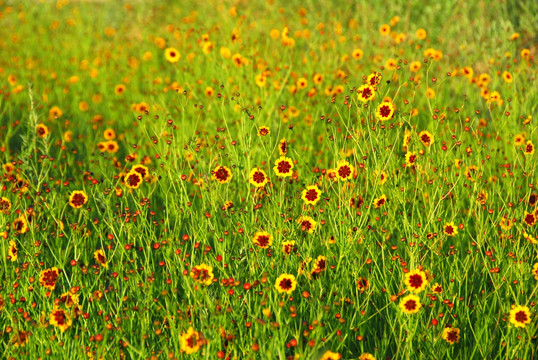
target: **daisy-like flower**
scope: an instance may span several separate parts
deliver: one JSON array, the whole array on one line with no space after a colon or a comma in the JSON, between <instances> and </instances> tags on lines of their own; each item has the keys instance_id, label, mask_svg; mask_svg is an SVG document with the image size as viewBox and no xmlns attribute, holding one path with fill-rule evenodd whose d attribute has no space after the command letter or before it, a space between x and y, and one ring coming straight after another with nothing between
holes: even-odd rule
<instances>
[{"instance_id":1,"label":"daisy-like flower","mask_svg":"<svg viewBox=\"0 0 538 360\"><path fill-rule=\"evenodd\" d=\"M286 155L288 150L288 146L287 142L285 138L284 138L280 140L278 148L280 156L284 156Z\"/></svg>"},{"instance_id":2,"label":"daisy-like flower","mask_svg":"<svg viewBox=\"0 0 538 360\"><path fill-rule=\"evenodd\" d=\"M101 267L107 268L108 266L104 251L101 249L99 249L94 252L94 257L97 262L101 265Z\"/></svg>"},{"instance_id":3,"label":"daisy-like flower","mask_svg":"<svg viewBox=\"0 0 538 360\"><path fill-rule=\"evenodd\" d=\"M344 160L340 160L337 164L336 173L337 178L341 180L342 181L346 181L352 178L353 176L354 171L354 167Z\"/></svg>"},{"instance_id":4,"label":"daisy-like flower","mask_svg":"<svg viewBox=\"0 0 538 360\"><path fill-rule=\"evenodd\" d=\"M513 140L514 142L514 146L518 147L522 145L525 141L525 139L524 134L519 134L515 135Z\"/></svg>"},{"instance_id":5,"label":"daisy-like flower","mask_svg":"<svg viewBox=\"0 0 538 360\"><path fill-rule=\"evenodd\" d=\"M294 251L295 251L295 241L291 240L292 241L286 241L282 242L282 251L284 254L289 255Z\"/></svg>"},{"instance_id":6,"label":"daisy-like flower","mask_svg":"<svg viewBox=\"0 0 538 360\"><path fill-rule=\"evenodd\" d=\"M377 106L375 114L376 118L377 119L381 121L385 121L389 120L393 118L395 112L395 108L394 104L390 101L384 101Z\"/></svg>"},{"instance_id":7,"label":"daisy-like flower","mask_svg":"<svg viewBox=\"0 0 538 360\"><path fill-rule=\"evenodd\" d=\"M529 227L534 225L537 221L537 217L534 212L532 213L525 212L525 214L523 218L523 222Z\"/></svg>"},{"instance_id":8,"label":"daisy-like flower","mask_svg":"<svg viewBox=\"0 0 538 360\"><path fill-rule=\"evenodd\" d=\"M275 284L275 289L280 293L286 293L289 295L296 289L297 283L295 276L291 274L282 274L276 279Z\"/></svg>"},{"instance_id":9,"label":"daisy-like flower","mask_svg":"<svg viewBox=\"0 0 538 360\"><path fill-rule=\"evenodd\" d=\"M15 230L17 234L23 234L29 231L28 222L26 216L22 215L21 216L15 219L12 225L13 230Z\"/></svg>"},{"instance_id":10,"label":"daisy-like flower","mask_svg":"<svg viewBox=\"0 0 538 360\"><path fill-rule=\"evenodd\" d=\"M328 350L323 355L320 360L338 360L342 359L341 354L333 352Z\"/></svg>"},{"instance_id":11,"label":"daisy-like flower","mask_svg":"<svg viewBox=\"0 0 538 360\"><path fill-rule=\"evenodd\" d=\"M64 309L59 308L54 308L49 316L49 323L54 326L59 328L61 332L62 333L66 331L72 324L72 321L70 317L66 312Z\"/></svg>"},{"instance_id":12,"label":"daisy-like flower","mask_svg":"<svg viewBox=\"0 0 538 360\"><path fill-rule=\"evenodd\" d=\"M8 198L4 197L1 197L0 200L0 214L7 214L11 208L12 206L11 202Z\"/></svg>"},{"instance_id":13,"label":"daisy-like flower","mask_svg":"<svg viewBox=\"0 0 538 360\"><path fill-rule=\"evenodd\" d=\"M194 330L191 326L186 333L182 333L180 337L180 344L181 352L188 354L192 354L197 352L201 347L203 340L200 333Z\"/></svg>"},{"instance_id":14,"label":"daisy-like flower","mask_svg":"<svg viewBox=\"0 0 538 360\"><path fill-rule=\"evenodd\" d=\"M413 167L416 162L418 158L415 152L410 152L408 151L405 156L405 162L407 167Z\"/></svg>"},{"instance_id":15,"label":"daisy-like flower","mask_svg":"<svg viewBox=\"0 0 538 360\"><path fill-rule=\"evenodd\" d=\"M54 106L50 108L49 113L49 119L55 119L59 118L63 115L63 111L57 106Z\"/></svg>"},{"instance_id":16,"label":"daisy-like flower","mask_svg":"<svg viewBox=\"0 0 538 360\"><path fill-rule=\"evenodd\" d=\"M135 189L139 188L143 180L143 179L142 175L138 172L134 171L130 171L130 172L126 174L124 180L125 184L128 188Z\"/></svg>"},{"instance_id":17,"label":"daisy-like flower","mask_svg":"<svg viewBox=\"0 0 538 360\"><path fill-rule=\"evenodd\" d=\"M143 165L139 164L132 167L131 172L136 172L138 173L144 178L148 177L149 173L149 171L147 167Z\"/></svg>"},{"instance_id":18,"label":"daisy-like flower","mask_svg":"<svg viewBox=\"0 0 538 360\"><path fill-rule=\"evenodd\" d=\"M114 93L119 96L120 95L121 95L125 92L126 88L127 87L123 84L118 84L120 85L116 85L114 89Z\"/></svg>"},{"instance_id":19,"label":"daisy-like flower","mask_svg":"<svg viewBox=\"0 0 538 360\"><path fill-rule=\"evenodd\" d=\"M367 76L366 80L366 84L370 85L375 87L376 86L379 84L382 78L382 77L381 73L377 72L375 72Z\"/></svg>"},{"instance_id":20,"label":"daisy-like flower","mask_svg":"<svg viewBox=\"0 0 538 360\"><path fill-rule=\"evenodd\" d=\"M535 147L532 141L528 140L525 146L524 150L524 154L528 156L533 155L535 151Z\"/></svg>"},{"instance_id":21,"label":"daisy-like flower","mask_svg":"<svg viewBox=\"0 0 538 360\"><path fill-rule=\"evenodd\" d=\"M73 307L77 308L79 303L79 295L74 293L70 291L67 292L61 295L59 299L61 303L65 304L66 307Z\"/></svg>"},{"instance_id":22,"label":"daisy-like flower","mask_svg":"<svg viewBox=\"0 0 538 360\"><path fill-rule=\"evenodd\" d=\"M289 158L283 156L281 157L275 161L275 165L273 169L275 173L278 177L288 177L292 176L293 172L293 168L294 166L293 161Z\"/></svg>"},{"instance_id":23,"label":"daisy-like flower","mask_svg":"<svg viewBox=\"0 0 538 360\"><path fill-rule=\"evenodd\" d=\"M358 95L358 99L362 102L365 103L374 99L375 97L375 90L374 86L367 84L363 84L365 85L360 86L357 91Z\"/></svg>"},{"instance_id":24,"label":"daisy-like flower","mask_svg":"<svg viewBox=\"0 0 538 360\"><path fill-rule=\"evenodd\" d=\"M259 136L266 136L270 134L270 128L266 126L262 126L258 129L257 134Z\"/></svg>"},{"instance_id":25,"label":"daisy-like flower","mask_svg":"<svg viewBox=\"0 0 538 360\"><path fill-rule=\"evenodd\" d=\"M267 232L265 231L260 231L256 232L253 238L253 243L261 248L265 249L270 247L272 244L273 240L273 236Z\"/></svg>"},{"instance_id":26,"label":"daisy-like flower","mask_svg":"<svg viewBox=\"0 0 538 360\"><path fill-rule=\"evenodd\" d=\"M528 324L531 322L531 312L530 312L528 307L527 306L523 306L517 305L518 306L513 306L511 310L510 311L510 321L515 327L519 327L523 328Z\"/></svg>"},{"instance_id":27,"label":"daisy-like flower","mask_svg":"<svg viewBox=\"0 0 538 360\"><path fill-rule=\"evenodd\" d=\"M214 278L213 269L211 266L205 264L201 264L193 267L190 273L191 278L196 282L207 285L208 286L212 284Z\"/></svg>"},{"instance_id":28,"label":"daisy-like flower","mask_svg":"<svg viewBox=\"0 0 538 360\"><path fill-rule=\"evenodd\" d=\"M374 199L373 204L376 209L384 205L387 201L387 197L386 195L382 195L378 198Z\"/></svg>"},{"instance_id":29,"label":"daisy-like flower","mask_svg":"<svg viewBox=\"0 0 538 360\"><path fill-rule=\"evenodd\" d=\"M113 129L109 128L103 132L103 137L104 135L105 140L114 140L116 137L116 133Z\"/></svg>"},{"instance_id":30,"label":"daisy-like flower","mask_svg":"<svg viewBox=\"0 0 538 360\"><path fill-rule=\"evenodd\" d=\"M217 181L218 183L223 184L230 182L233 176L233 175L231 171L228 167L220 165L215 168L212 175L213 179Z\"/></svg>"},{"instance_id":31,"label":"daisy-like flower","mask_svg":"<svg viewBox=\"0 0 538 360\"><path fill-rule=\"evenodd\" d=\"M88 201L88 195L83 191L76 190L71 193L71 194L69 198L69 204L72 208L79 209L83 207Z\"/></svg>"},{"instance_id":32,"label":"daisy-like flower","mask_svg":"<svg viewBox=\"0 0 538 360\"><path fill-rule=\"evenodd\" d=\"M446 223L443 227L443 232L448 236L453 237L458 234L457 228L453 222L448 222L450 223Z\"/></svg>"},{"instance_id":33,"label":"daisy-like flower","mask_svg":"<svg viewBox=\"0 0 538 360\"><path fill-rule=\"evenodd\" d=\"M309 204L314 205L320 200L321 196L321 191L318 187L317 185L312 185L307 187L303 190L301 198L303 199L306 204Z\"/></svg>"},{"instance_id":34,"label":"daisy-like flower","mask_svg":"<svg viewBox=\"0 0 538 360\"><path fill-rule=\"evenodd\" d=\"M384 24L380 27L379 31L382 36L388 36L390 33L391 29L389 25L388 24Z\"/></svg>"},{"instance_id":35,"label":"daisy-like flower","mask_svg":"<svg viewBox=\"0 0 538 360\"><path fill-rule=\"evenodd\" d=\"M167 61L171 63L175 63L178 62L181 56L180 52L176 49L172 47L165 49L165 57Z\"/></svg>"},{"instance_id":36,"label":"daisy-like flower","mask_svg":"<svg viewBox=\"0 0 538 360\"><path fill-rule=\"evenodd\" d=\"M110 140L103 143L105 150L110 153L115 153L119 150L119 146L117 142L114 140Z\"/></svg>"},{"instance_id":37,"label":"daisy-like flower","mask_svg":"<svg viewBox=\"0 0 538 360\"><path fill-rule=\"evenodd\" d=\"M439 283L434 283L436 284L432 285L431 290L433 294L439 294L443 292L443 288L442 287Z\"/></svg>"},{"instance_id":38,"label":"daisy-like flower","mask_svg":"<svg viewBox=\"0 0 538 360\"><path fill-rule=\"evenodd\" d=\"M400 309L405 313L408 314L413 314L418 312L422 306L420 302L420 298L418 296L414 295L409 295L403 298L402 298L399 304Z\"/></svg>"},{"instance_id":39,"label":"daisy-like flower","mask_svg":"<svg viewBox=\"0 0 538 360\"><path fill-rule=\"evenodd\" d=\"M301 216L297 221L298 225L299 223L302 231L305 231L310 234L314 232L315 231L317 226L317 222L312 218L308 216Z\"/></svg>"},{"instance_id":40,"label":"daisy-like flower","mask_svg":"<svg viewBox=\"0 0 538 360\"><path fill-rule=\"evenodd\" d=\"M18 258L18 250L16 242L12 240L10 240L9 242L8 253L8 257L12 260L10 261L15 262Z\"/></svg>"},{"instance_id":41,"label":"daisy-like flower","mask_svg":"<svg viewBox=\"0 0 538 360\"><path fill-rule=\"evenodd\" d=\"M373 355L369 353L363 353L359 356L358 360L376 360L374 356L375 355Z\"/></svg>"},{"instance_id":42,"label":"daisy-like flower","mask_svg":"<svg viewBox=\"0 0 538 360\"><path fill-rule=\"evenodd\" d=\"M265 171L257 167L253 169L252 169L249 175L249 182L253 185L258 188L264 187L268 182L269 180Z\"/></svg>"},{"instance_id":43,"label":"daisy-like flower","mask_svg":"<svg viewBox=\"0 0 538 360\"><path fill-rule=\"evenodd\" d=\"M357 281L357 289L359 290L361 294L369 288L369 281L364 277L360 277Z\"/></svg>"},{"instance_id":44,"label":"daisy-like flower","mask_svg":"<svg viewBox=\"0 0 538 360\"><path fill-rule=\"evenodd\" d=\"M387 174L384 170L379 170L381 171L376 170L374 173L374 178L377 179L378 179L378 184L380 185L384 185L388 179Z\"/></svg>"},{"instance_id":45,"label":"daisy-like flower","mask_svg":"<svg viewBox=\"0 0 538 360\"><path fill-rule=\"evenodd\" d=\"M416 269L405 274L404 282L407 287L409 291L412 291L416 293L419 293L425 289L428 283L427 276L426 278L426 273L420 270Z\"/></svg>"},{"instance_id":46,"label":"daisy-like flower","mask_svg":"<svg viewBox=\"0 0 538 360\"><path fill-rule=\"evenodd\" d=\"M41 138L45 138L50 134L50 130L49 129L45 124L41 123L36 126L36 130L37 136Z\"/></svg>"},{"instance_id":47,"label":"daisy-like flower","mask_svg":"<svg viewBox=\"0 0 538 360\"><path fill-rule=\"evenodd\" d=\"M416 31L416 35L418 39L423 40L427 37L427 31L421 28Z\"/></svg>"},{"instance_id":48,"label":"daisy-like flower","mask_svg":"<svg viewBox=\"0 0 538 360\"><path fill-rule=\"evenodd\" d=\"M55 288L56 283L59 277L59 269L56 267L51 267L53 268L42 270L40 273L39 281L42 286L50 290L54 290Z\"/></svg>"},{"instance_id":49,"label":"daisy-like flower","mask_svg":"<svg viewBox=\"0 0 538 360\"><path fill-rule=\"evenodd\" d=\"M538 280L538 263L535 263L531 272L535 279Z\"/></svg>"},{"instance_id":50,"label":"daisy-like flower","mask_svg":"<svg viewBox=\"0 0 538 360\"><path fill-rule=\"evenodd\" d=\"M352 50L352 57L356 60L360 60L363 56L363 51L359 48Z\"/></svg>"},{"instance_id":51,"label":"daisy-like flower","mask_svg":"<svg viewBox=\"0 0 538 360\"><path fill-rule=\"evenodd\" d=\"M451 327L445 327L444 329L441 337L446 341L451 344L458 343L460 339L460 329Z\"/></svg>"},{"instance_id":52,"label":"daisy-like flower","mask_svg":"<svg viewBox=\"0 0 538 360\"><path fill-rule=\"evenodd\" d=\"M432 145L434 141L433 136L429 131L425 130L423 131L421 131L418 135L419 139L424 146L427 147L431 146Z\"/></svg>"}]
</instances>

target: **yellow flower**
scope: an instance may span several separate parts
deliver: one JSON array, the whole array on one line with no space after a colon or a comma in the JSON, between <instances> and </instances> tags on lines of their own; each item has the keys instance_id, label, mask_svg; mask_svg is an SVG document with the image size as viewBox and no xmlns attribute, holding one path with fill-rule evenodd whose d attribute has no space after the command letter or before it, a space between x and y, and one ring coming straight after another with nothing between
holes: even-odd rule
<instances>
[{"instance_id":1,"label":"yellow flower","mask_svg":"<svg viewBox=\"0 0 538 360\"><path fill-rule=\"evenodd\" d=\"M70 317L66 312L65 310L59 308L54 308L49 316L49 323L54 326L59 328L62 334L66 330L72 325L72 321Z\"/></svg>"},{"instance_id":2,"label":"yellow flower","mask_svg":"<svg viewBox=\"0 0 538 360\"><path fill-rule=\"evenodd\" d=\"M180 345L181 351L187 354L192 354L197 352L201 348L202 340L199 332L195 331L191 326L186 333L181 334L180 339Z\"/></svg>"},{"instance_id":3,"label":"yellow flower","mask_svg":"<svg viewBox=\"0 0 538 360\"><path fill-rule=\"evenodd\" d=\"M513 306L510 312L510 321L515 327L519 327L523 328L528 324L531 322L531 314L528 307L527 306L523 306L517 305L519 306Z\"/></svg>"},{"instance_id":4,"label":"yellow flower","mask_svg":"<svg viewBox=\"0 0 538 360\"><path fill-rule=\"evenodd\" d=\"M425 272L420 270L416 269L405 274L404 282L408 289L409 290L418 293L422 291L427 287L428 281Z\"/></svg>"},{"instance_id":5,"label":"yellow flower","mask_svg":"<svg viewBox=\"0 0 538 360\"><path fill-rule=\"evenodd\" d=\"M402 298L399 304L400 309L405 313L408 314L413 314L418 312L422 306L420 302L420 298L418 296L414 295L409 295L403 298Z\"/></svg>"},{"instance_id":6,"label":"yellow flower","mask_svg":"<svg viewBox=\"0 0 538 360\"><path fill-rule=\"evenodd\" d=\"M167 61L171 63L175 63L178 62L181 56L181 55L177 49L170 47L165 50L165 57Z\"/></svg>"},{"instance_id":7,"label":"yellow flower","mask_svg":"<svg viewBox=\"0 0 538 360\"><path fill-rule=\"evenodd\" d=\"M295 276L291 274L282 274L276 279L275 284L275 289L280 293L286 293L289 295L296 289L297 283Z\"/></svg>"}]
</instances>

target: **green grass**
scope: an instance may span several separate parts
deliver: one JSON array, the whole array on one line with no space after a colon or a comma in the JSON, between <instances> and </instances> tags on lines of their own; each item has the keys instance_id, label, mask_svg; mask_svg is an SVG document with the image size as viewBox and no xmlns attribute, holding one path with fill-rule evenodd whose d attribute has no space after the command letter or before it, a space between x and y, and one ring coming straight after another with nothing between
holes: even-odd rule
<instances>
[{"instance_id":1,"label":"green grass","mask_svg":"<svg viewBox=\"0 0 538 360\"><path fill-rule=\"evenodd\" d=\"M447 1L424 5L422 1L362 2L273 2L177 2L44 1L0 2L0 164L4 164L0 192L12 205L0 218L0 359L338 359L356 359L368 352L378 359L534 359L537 355L536 289L537 225L528 220L538 213L532 194L536 194L537 155L529 150L538 144L536 70L537 3L530 1L473 2ZM423 307L416 314L405 314L398 305L411 292L404 282L406 273L421 268L431 277L425 289L417 294ZM294 166L292 177L279 178L273 169L284 137ZM383 75L374 99L364 105L356 91L373 71ZM124 183L134 165L145 164L149 173L139 188L131 189ZM528 306L532 321L518 328L509 319L513 305ZM281 274L294 274L298 284L290 294L277 292L275 282ZM194 281L192 269L203 264L210 266L215 279L208 285ZM374 113L385 97L397 108L392 119L380 122ZM341 159L356 168L348 181L329 178ZM180 339L191 327L200 337L196 351L188 355ZM41 271L55 267L60 270L53 291L40 284ZM249 172L259 166L271 180L261 189L249 183ZM305 187L317 184L322 198L313 206L300 198ZM255 232L266 231L274 238L267 250L252 243ZM234 174L229 183L219 184L212 173L221 164ZM63 331L49 317L61 308L72 321ZM89 200L78 210L69 204L71 193L83 190ZM448 325L461 331L459 342L451 344L441 336ZM309 215L318 225L310 234L296 220ZM326 257L326 270L313 274L314 261L320 256ZM164 50L171 47L182 55L176 63L168 62ZM428 130L434 139L430 147L422 144L417 134ZM78 305L71 306L61 299L69 292L78 294ZM107 152L105 134L112 129L116 146ZM284 241L295 241L295 249L288 256L281 250ZM448 222L459 228L453 238L442 231ZM101 248L108 266L101 266L93 254ZM418 155L414 166L405 165L407 152ZM38 124L44 124L51 134L39 137ZM377 209L373 202L384 194L388 201ZM392 26L386 37L379 31L384 23ZM270 129L269 136L256 135L263 125ZM29 226L22 231L15 226L23 218ZM263 73L267 83L260 87L256 77ZM419 40L416 30L424 29L428 36ZM353 50L362 49L362 58L352 58ZM242 66L234 63L233 55L241 54ZM358 280L367 279L368 287L358 288ZM384 171L388 180L381 185L379 172ZM442 292L434 294L434 283L442 285ZM298 87L301 77L307 80L304 90ZM497 90L499 100L488 97ZM421 69L411 71L415 60ZM411 134L406 147L403 136Z\"/></svg>"}]
</instances>

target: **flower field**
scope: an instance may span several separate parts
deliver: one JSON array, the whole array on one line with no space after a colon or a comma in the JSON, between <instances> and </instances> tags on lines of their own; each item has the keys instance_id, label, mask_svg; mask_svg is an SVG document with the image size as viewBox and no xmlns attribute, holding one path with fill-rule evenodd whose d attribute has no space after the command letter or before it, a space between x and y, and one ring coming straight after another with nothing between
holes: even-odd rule
<instances>
[{"instance_id":1,"label":"flower field","mask_svg":"<svg viewBox=\"0 0 538 360\"><path fill-rule=\"evenodd\" d=\"M255 360L538 359L538 151L537 105L538 2L532 1L326 1L108 1L104 0L0 1L0 359L208 359Z\"/></svg>"}]
</instances>

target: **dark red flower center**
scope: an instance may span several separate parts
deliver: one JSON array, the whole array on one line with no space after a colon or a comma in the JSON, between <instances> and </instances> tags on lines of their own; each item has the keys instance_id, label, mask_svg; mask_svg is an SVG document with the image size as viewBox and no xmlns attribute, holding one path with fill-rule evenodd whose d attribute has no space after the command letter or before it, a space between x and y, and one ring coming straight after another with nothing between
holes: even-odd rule
<instances>
[{"instance_id":1,"label":"dark red flower center","mask_svg":"<svg viewBox=\"0 0 538 360\"><path fill-rule=\"evenodd\" d=\"M61 325L65 325L66 321L65 320L65 314L63 310L58 310L54 312L54 318L58 325L63 326Z\"/></svg>"},{"instance_id":2,"label":"dark red flower center","mask_svg":"<svg viewBox=\"0 0 538 360\"><path fill-rule=\"evenodd\" d=\"M366 88L364 89L363 89L361 94L364 99L369 99L372 95L373 94L371 89L370 88Z\"/></svg>"},{"instance_id":3,"label":"dark red flower center","mask_svg":"<svg viewBox=\"0 0 538 360\"><path fill-rule=\"evenodd\" d=\"M57 280L58 276L58 275L55 271L51 270L49 271L47 271L44 273L42 282L47 286L54 286Z\"/></svg>"},{"instance_id":4,"label":"dark red flower center","mask_svg":"<svg viewBox=\"0 0 538 360\"><path fill-rule=\"evenodd\" d=\"M303 231L307 231L312 228L312 223L311 225L310 221L306 220L304 221L302 221L301 226Z\"/></svg>"},{"instance_id":5,"label":"dark red flower center","mask_svg":"<svg viewBox=\"0 0 538 360\"><path fill-rule=\"evenodd\" d=\"M454 331L449 331L447 334L447 340L452 343L456 342L458 339L458 332Z\"/></svg>"},{"instance_id":6,"label":"dark red flower center","mask_svg":"<svg viewBox=\"0 0 538 360\"><path fill-rule=\"evenodd\" d=\"M269 237L264 235L261 235L256 238L256 241L260 247L264 247L268 246L269 242Z\"/></svg>"},{"instance_id":7,"label":"dark red flower center","mask_svg":"<svg viewBox=\"0 0 538 360\"><path fill-rule=\"evenodd\" d=\"M140 176L136 174L132 174L128 176L127 181L127 182L130 186L135 187L140 183Z\"/></svg>"},{"instance_id":8,"label":"dark red flower center","mask_svg":"<svg viewBox=\"0 0 538 360\"><path fill-rule=\"evenodd\" d=\"M79 207L83 206L85 203L85 199L86 199L84 195L80 193L76 193L73 197L71 202L73 206Z\"/></svg>"},{"instance_id":9,"label":"dark red flower center","mask_svg":"<svg viewBox=\"0 0 538 360\"><path fill-rule=\"evenodd\" d=\"M382 107L381 105L379 112L381 116L381 117L386 118L390 117L391 113L391 108L387 105L383 105Z\"/></svg>"},{"instance_id":10,"label":"dark red flower center","mask_svg":"<svg viewBox=\"0 0 538 360\"><path fill-rule=\"evenodd\" d=\"M281 280L279 284L279 287L284 290L288 290L292 288L292 283L291 279L287 278L285 278Z\"/></svg>"},{"instance_id":11,"label":"dark red flower center","mask_svg":"<svg viewBox=\"0 0 538 360\"><path fill-rule=\"evenodd\" d=\"M416 309L417 307L417 302L414 300L410 299L405 302L404 306L408 311L412 311Z\"/></svg>"},{"instance_id":12,"label":"dark red flower center","mask_svg":"<svg viewBox=\"0 0 538 360\"><path fill-rule=\"evenodd\" d=\"M311 189L307 191L305 197L308 201L315 201L318 197L318 193L315 189Z\"/></svg>"},{"instance_id":13,"label":"dark red flower center","mask_svg":"<svg viewBox=\"0 0 538 360\"><path fill-rule=\"evenodd\" d=\"M423 284L424 281L421 275L419 274L415 274L411 276L410 276L409 280L410 286L416 289L420 288Z\"/></svg>"},{"instance_id":14,"label":"dark red flower center","mask_svg":"<svg viewBox=\"0 0 538 360\"><path fill-rule=\"evenodd\" d=\"M528 225L532 226L536 221L536 217L531 213L530 213L525 216L524 220Z\"/></svg>"},{"instance_id":15,"label":"dark red flower center","mask_svg":"<svg viewBox=\"0 0 538 360\"><path fill-rule=\"evenodd\" d=\"M222 181L226 181L228 178L228 172L224 167L220 167L215 173L215 176L218 180Z\"/></svg>"},{"instance_id":16,"label":"dark red flower center","mask_svg":"<svg viewBox=\"0 0 538 360\"><path fill-rule=\"evenodd\" d=\"M517 322L524 323L528 320L528 318L527 314L523 311L520 311L515 314L515 319Z\"/></svg>"},{"instance_id":17,"label":"dark red flower center","mask_svg":"<svg viewBox=\"0 0 538 360\"><path fill-rule=\"evenodd\" d=\"M265 180L265 175L261 172L258 171L253 174L253 179L255 182L260 184L264 182Z\"/></svg>"},{"instance_id":18,"label":"dark red flower center","mask_svg":"<svg viewBox=\"0 0 538 360\"><path fill-rule=\"evenodd\" d=\"M349 177L351 174L351 170L349 166L345 165L343 166L342 166L338 169L338 173L340 176L340 177L344 178L344 179Z\"/></svg>"},{"instance_id":19,"label":"dark red flower center","mask_svg":"<svg viewBox=\"0 0 538 360\"><path fill-rule=\"evenodd\" d=\"M425 134L424 133L421 137L422 142L427 144L430 143L430 139L429 135Z\"/></svg>"},{"instance_id":20,"label":"dark red flower center","mask_svg":"<svg viewBox=\"0 0 538 360\"><path fill-rule=\"evenodd\" d=\"M289 173L290 169L291 169L291 165L288 161L284 160L278 163L277 170L281 173Z\"/></svg>"}]
</instances>

